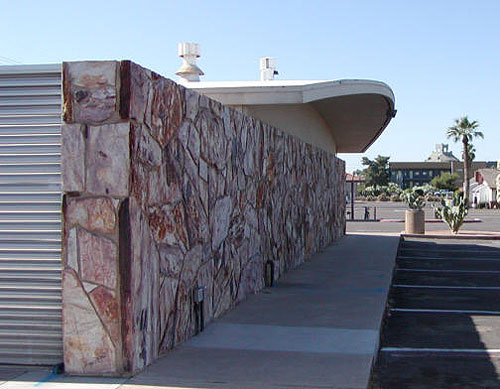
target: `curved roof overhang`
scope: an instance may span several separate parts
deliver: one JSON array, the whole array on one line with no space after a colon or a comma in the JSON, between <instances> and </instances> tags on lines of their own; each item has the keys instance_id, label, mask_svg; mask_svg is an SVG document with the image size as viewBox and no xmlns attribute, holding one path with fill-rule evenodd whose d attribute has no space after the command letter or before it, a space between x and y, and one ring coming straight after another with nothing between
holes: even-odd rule
<instances>
[{"instance_id":1,"label":"curved roof overhang","mask_svg":"<svg viewBox=\"0 0 500 389\"><path fill-rule=\"evenodd\" d=\"M395 115L395 97L390 87L382 82L367 80L338 80L336 81L306 81L222 82L192 82L182 84L226 105L237 106L258 106L267 105L272 106L302 104L306 104L313 108L322 118L327 125L336 143L338 153L353 153L364 152L380 135Z\"/></svg>"}]
</instances>

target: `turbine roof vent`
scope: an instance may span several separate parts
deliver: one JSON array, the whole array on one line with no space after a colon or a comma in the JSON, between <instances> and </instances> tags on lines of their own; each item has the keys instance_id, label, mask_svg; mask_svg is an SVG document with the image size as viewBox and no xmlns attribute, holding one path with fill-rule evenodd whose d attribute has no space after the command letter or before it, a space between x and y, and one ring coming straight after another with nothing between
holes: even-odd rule
<instances>
[{"instance_id":1,"label":"turbine roof vent","mask_svg":"<svg viewBox=\"0 0 500 389\"><path fill-rule=\"evenodd\" d=\"M274 79L274 76L279 74L277 70L276 69L276 62L275 58L269 57L264 57L260 59L260 63L261 81L270 81Z\"/></svg>"},{"instance_id":2,"label":"turbine roof vent","mask_svg":"<svg viewBox=\"0 0 500 389\"><path fill-rule=\"evenodd\" d=\"M186 42L182 42L178 44L178 55L182 58L182 62L181 66L175 74L179 76L179 81L186 82L195 82L200 81L200 76L204 74L202 70L196 65L196 59L200 57L201 50L200 49L200 45L196 43Z\"/></svg>"}]
</instances>

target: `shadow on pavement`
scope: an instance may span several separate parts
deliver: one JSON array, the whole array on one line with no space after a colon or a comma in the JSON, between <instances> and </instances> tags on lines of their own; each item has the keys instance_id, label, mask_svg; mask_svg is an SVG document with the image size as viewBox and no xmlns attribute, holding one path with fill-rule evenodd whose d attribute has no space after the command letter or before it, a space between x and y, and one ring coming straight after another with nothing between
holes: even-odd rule
<instances>
[{"instance_id":1,"label":"shadow on pavement","mask_svg":"<svg viewBox=\"0 0 500 389\"><path fill-rule=\"evenodd\" d=\"M401 242L389 299L389 304L381 337L381 345L376 366L372 375L371 388L393 389L408 388L499 388L500 354L500 253L498 247L472 243L458 244L411 240Z\"/></svg>"},{"instance_id":2,"label":"shadow on pavement","mask_svg":"<svg viewBox=\"0 0 500 389\"><path fill-rule=\"evenodd\" d=\"M25 383L28 387L76 389L81 388L116 389L151 388L290 388L294 387L315 388L366 388L369 378L387 298L400 236L349 234L287 273L272 287L253 295L206 327L200 335L164 355L142 372L129 379L54 376L46 369L24 373L7 383L15 387ZM234 336L242 330L253 332L245 338Z\"/></svg>"}]
</instances>

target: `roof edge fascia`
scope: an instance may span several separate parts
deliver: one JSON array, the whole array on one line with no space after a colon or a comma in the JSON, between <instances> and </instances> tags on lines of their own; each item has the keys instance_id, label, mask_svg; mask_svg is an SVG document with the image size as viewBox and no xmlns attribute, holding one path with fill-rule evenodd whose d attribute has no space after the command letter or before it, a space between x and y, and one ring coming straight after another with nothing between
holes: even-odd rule
<instances>
[{"instance_id":1,"label":"roof edge fascia","mask_svg":"<svg viewBox=\"0 0 500 389\"><path fill-rule=\"evenodd\" d=\"M225 104L236 105L288 104L304 104L335 97L363 94L377 94L385 96L394 106L395 100L394 93L388 85L379 81L351 79L353 80L309 81L296 81L282 82L278 81L262 82L257 81L235 82L192 82L180 84L188 88L202 91L209 94L217 94L221 97Z\"/></svg>"}]
</instances>

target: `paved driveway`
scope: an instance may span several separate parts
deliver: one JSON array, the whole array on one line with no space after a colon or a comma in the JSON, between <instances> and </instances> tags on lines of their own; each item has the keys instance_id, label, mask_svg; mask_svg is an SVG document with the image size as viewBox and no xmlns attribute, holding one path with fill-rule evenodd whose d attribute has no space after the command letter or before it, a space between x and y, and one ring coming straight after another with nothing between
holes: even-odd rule
<instances>
[{"instance_id":1,"label":"paved driveway","mask_svg":"<svg viewBox=\"0 0 500 389\"><path fill-rule=\"evenodd\" d=\"M375 207L377 219L395 220L394 219L404 220L404 216L407 206L401 202L355 202L355 218L363 218L364 206L369 207L370 217L373 217L374 211ZM470 209L466 220L480 219L479 223L465 223L462 229L473 231L500 231L500 210L496 209L484 209L480 210ZM377 222L351 221L347 220L347 232L389 232L398 233L404 230L404 222ZM426 223L425 227L427 231L439 231L448 230L447 224L442 223ZM431 204L426 204L425 211L426 219L434 218L434 216Z\"/></svg>"}]
</instances>

